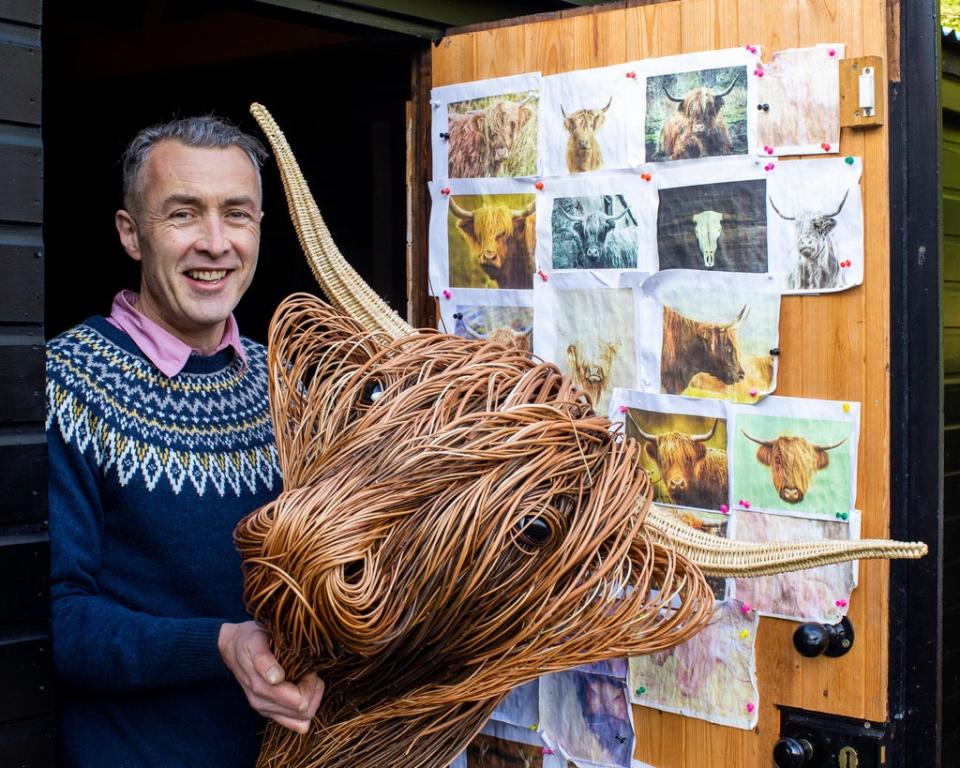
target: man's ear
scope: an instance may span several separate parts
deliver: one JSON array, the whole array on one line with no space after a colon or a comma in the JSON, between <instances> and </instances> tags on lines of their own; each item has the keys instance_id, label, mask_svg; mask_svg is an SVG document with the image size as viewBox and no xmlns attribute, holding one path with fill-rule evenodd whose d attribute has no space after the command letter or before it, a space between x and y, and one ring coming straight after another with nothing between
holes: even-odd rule
<instances>
[{"instance_id":1,"label":"man's ear","mask_svg":"<svg viewBox=\"0 0 960 768\"><path fill-rule=\"evenodd\" d=\"M138 229L136 223L131 215L125 210L121 209L116 212L115 217L115 225L117 229L122 246L129 256L136 261L140 261L142 257L139 244Z\"/></svg>"}]
</instances>

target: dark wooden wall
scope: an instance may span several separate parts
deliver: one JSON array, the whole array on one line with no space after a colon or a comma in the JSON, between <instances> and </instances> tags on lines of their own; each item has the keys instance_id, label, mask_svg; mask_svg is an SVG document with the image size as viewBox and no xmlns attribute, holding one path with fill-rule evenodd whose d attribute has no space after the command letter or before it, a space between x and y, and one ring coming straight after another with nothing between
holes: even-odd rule
<instances>
[{"instance_id":1,"label":"dark wooden wall","mask_svg":"<svg viewBox=\"0 0 960 768\"><path fill-rule=\"evenodd\" d=\"M945 40L943 55L943 133L942 156L943 202L943 282L944 408L944 560L943 682L943 737L944 765L949 765L960 746L960 591L951 587L960 581L960 45Z\"/></svg>"},{"instance_id":2,"label":"dark wooden wall","mask_svg":"<svg viewBox=\"0 0 960 768\"><path fill-rule=\"evenodd\" d=\"M53 709L50 667L46 469L44 426L43 262L42 217L43 158L41 136L41 0L0 0L0 283L0 564L0 765L30 768L53 765Z\"/></svg>"}]
</instances>

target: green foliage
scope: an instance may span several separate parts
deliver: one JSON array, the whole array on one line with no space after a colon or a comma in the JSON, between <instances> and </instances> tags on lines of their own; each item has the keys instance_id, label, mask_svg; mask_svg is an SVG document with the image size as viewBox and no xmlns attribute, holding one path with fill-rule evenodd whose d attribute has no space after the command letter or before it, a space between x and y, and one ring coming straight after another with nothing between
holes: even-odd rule
<instances>
[{"instance_id":1,"label":"green foliage","mask_svg":"<svg viewBox=\"0 0 960 768\"><path fill-rule=\"evenodd\" d=\"M960 0L941 0L941 7L940 11L941 25L955 29L960 29Z\"/></svg>"}]
</instances>

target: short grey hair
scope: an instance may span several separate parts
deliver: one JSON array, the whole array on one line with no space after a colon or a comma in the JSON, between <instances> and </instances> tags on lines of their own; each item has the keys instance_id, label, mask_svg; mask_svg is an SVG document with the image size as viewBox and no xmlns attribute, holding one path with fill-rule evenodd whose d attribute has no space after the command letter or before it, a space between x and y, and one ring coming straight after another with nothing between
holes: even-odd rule
<instances>
[{"instance_id":1,"label":"short grey hair","mask_svg":"<svg viewBox=\"0 0 960 768\"><path fill-rule=\"evenodd\" d=\"M123 187L123 203L125 208L136 219L138 215L143 193L140 177L141 171L154 147L164 140L176 140L190 147L205 148L222 148L237 147L242 150L252 162L259 180L262 163L270 155L259 139L240 130L236 125L222 118L209 115L176 119L151 126L140 131L128 145L122 157Z\"/></svg>"}]
</instances>

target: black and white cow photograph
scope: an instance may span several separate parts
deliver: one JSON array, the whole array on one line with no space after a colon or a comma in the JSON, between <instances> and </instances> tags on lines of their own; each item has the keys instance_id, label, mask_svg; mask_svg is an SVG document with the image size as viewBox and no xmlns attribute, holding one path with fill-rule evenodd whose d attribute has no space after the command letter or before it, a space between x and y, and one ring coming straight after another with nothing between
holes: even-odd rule
<instances>
[{"instance_id":1,"label":"black and white cow photograph","mask_svg":"<svg viewBox=\"0 0 960 768\"><path fill-rule=\"evenodd\" d=\"M863 216L859 182L859 161L855 157L782 162L768 184L769 257L772 271L780 274L784 291L791 293L814 293L840 291L860 284L863 279Z\"/></svg>"},{"instance_id":2,"label":"black and white cow photograph","mask_svg":"<svg viewBox=\"0 0 960 768\"><path fill-rule=\"evenodd\" d=\"M657 236L660 269L682 268L711 271L763 273L768 271L767 236L766 180L761 178L717 183L661 188L658 213Z\"/></svg>"},{"instance_id":3,"label":"black and white cow photograph","mask_svg":"<svg viewBox=\"0 0 960 768\"><path fill-rule=\"evenodd\" d=\"M554 197L551 224L552 231L553 269L632 269L637 267L638 237L638 218L623 194L579 197Z\"/></svg>"}]
</instances>

